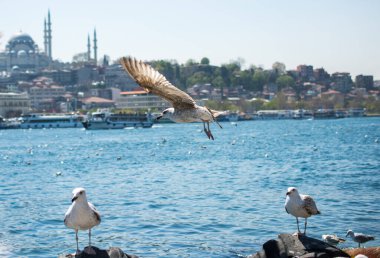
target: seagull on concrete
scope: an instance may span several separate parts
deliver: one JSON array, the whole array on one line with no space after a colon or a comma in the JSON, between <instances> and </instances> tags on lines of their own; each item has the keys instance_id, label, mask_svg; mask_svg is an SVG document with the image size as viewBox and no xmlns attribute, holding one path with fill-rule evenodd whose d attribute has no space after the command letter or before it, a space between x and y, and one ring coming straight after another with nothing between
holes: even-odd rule
<instances>
[{"instance_id":1,"label":"seagull on concrete","mask_svg":"<svg viewBox=\"0 0 380 258\"><path fill-rule=\"evenodd\" d=\"M120 62L129 75L145 90L161 97L171 103L173 107L165 109L160 116L157 117L157 121L162 118L167 118L175 122L203 122L204 131L209 139L215 140L211 132L209 122L216 122L221 129L222 127L215 118L218 116L226 112L216 111L204 106L198 106L194 100L186 93L180 90L169 82L164 76L149 65L132 57L122 57Z\"/></svg>"},{"instance_id":2,"label":"seagull on concrete","mask_svg":"<svg viewBox=\"0 0 380 258\"><path fill-rule=\"evenodd\" d=\"M360 248L361 247L360 244L365 243L369 241L374 240L375 238L374 236L366 235L362 233L355 233L351 230L348 230L347 233L346 237L349 236L351 237L353 241L358 243L358 247Z\"/></svg>"},{"instance_id":3,"label":"seagull on concrete","mask_svg":"<svg viewBox=\"0 0 380 258\"><path fill-rule=\"evenodd\" d=\"M75 230L76 238L76 242L77 246L76 255L78 255L82 252L79 250L78 239L78 230L89 230L88 237L89 235L89 246L84 251L88 254L95 254L94 250L91 246L91 229L95 226L100 224L101 220L99 212L96 209L94 205L87 201L86 192L84 188L75 188L72 193L73 195L72 199L72 203L65 215L64 222L67 227Z\"/></svg>"},{"instance_id":4,"label":"seagull on concrete","mask_svg":"<svg viewBox=\"0 0 380 258\"><path fill-rule=\"evenodd\" d=\"M311 196L299 194L297 189L294 187L289 187L287 192L286 195L285 208L286 212L296 217L298 232L299 235L300 233L298 217L300 217L305 218L304 233L302 233L306 235L307 219L309 216L320 214L320 211L318 210L314 201Z\"/></svg>"},{"instance_id":5,"label":"seagull on concrete","mask_svg":"<svg viewBox=\"0 0 380 258\"><path fill-rule=\"evenodd\" d=\"M341 243L345 242L345 239L341 238L336 235L332 235L326 234L327 235L322 235L322 239L327 243L331 245L337 246L340 242Z\"/></svg>"}]
</instances>

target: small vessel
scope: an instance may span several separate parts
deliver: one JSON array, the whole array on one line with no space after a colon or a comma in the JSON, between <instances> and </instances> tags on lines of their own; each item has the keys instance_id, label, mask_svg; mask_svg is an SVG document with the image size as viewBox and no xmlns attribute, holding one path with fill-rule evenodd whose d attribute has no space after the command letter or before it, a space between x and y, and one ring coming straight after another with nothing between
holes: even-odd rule
<instances>
[{"instance_id":1,"label":"small vessel","mask_svg":"<svg viewBox=\"0 0 380 258\"><path fill-rule=\"evenodd\" d=\"M52 128L83 128L82 122L83 120L83 116L74 114L29 114L23 116L19 119L20 123L19 128L24 129L31 129Z\"/></svg>"},{"instance_id":2,"label":"small vessel","mask_svg":"<svg viewBox=\"0 0 380 258\"><path fill-rule=\"evenodd\" d=\"M87 119L82 122L84 127L89 130L102 129L122 129L130 127L135 128L140 127L144 128L148 128L152 127L153 123L152 119L151 114L147 113L148 114L144 114L132 113L134 114L126 113L113 113L106 111L99 111L88 115Z\"/></svg>"},{"instance_id":3,"label":"small vessel","mask_svg":"<svg viewBox=\"0 0 380 258\"><path fill-rule=\"evenodd\" d=\"M337 111L333 109L318 109L318 110L314 112L314 119L330 119L343 118L345 117L345 113L343 111L337 110Z\"/></svg>"},{"instance_id":4,"label":"small vessel","mask_svg":"<svg viewBox=\"0 0 380 258\"><path fill-rule=\"evenodd\" d=\"M20 128L20 122L16 119L4 119L4 118L0 116L0 129L16 129Z\"/></svg>"},{"instance_id":5,"label":"small vessel","mask_svg":"<svg viewBox=\"0 0 380 258\"><path fill-rule=\"evenodd\" d=\"M294 110L292 114L292 118L295 119L312 119L313 117L313 112L311 110L299 109L298 110Z\"/></svg>"}]
</instances>

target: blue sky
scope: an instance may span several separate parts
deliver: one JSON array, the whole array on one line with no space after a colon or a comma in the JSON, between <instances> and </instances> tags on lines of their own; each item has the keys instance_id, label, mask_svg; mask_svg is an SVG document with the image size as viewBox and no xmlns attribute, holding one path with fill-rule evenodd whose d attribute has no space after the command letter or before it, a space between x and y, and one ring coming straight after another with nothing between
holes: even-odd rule
<instances>
[{"instance_id":1,"label":"blue sky","mask_svg":"<svg viewBox=\"0 0 380 258\"><path fill-rule=\"evenodd\" d=\"M245 67L252 65L270 68L275 61L283 62L287 69L295 69L298 64L309 64L316 68L323 67L329 72L350 72L353 77L359 74L374 75L375 79L380 79L380 1L374 0L206 0L141 0L137 1L123 0L94 1L86 0L76 1L72 0L58 1L39 0L35 1L23 0L0 0L0 32L4 35L0 40L0 49L3 49L11 36L21 30L31 36L42 49L43 45L43 20L50 8L53 26L53 57L65 61L71 61L74 54L86 51L87 36L96 26L98 38L98 56L108 55L114 60L124 55L131 55L143 60L162 59L174 59L183 64L190 58L199 61L203 57L209 57L211 64L218 65L242 58L245 62Z\"/></svg>"}]
</instances>

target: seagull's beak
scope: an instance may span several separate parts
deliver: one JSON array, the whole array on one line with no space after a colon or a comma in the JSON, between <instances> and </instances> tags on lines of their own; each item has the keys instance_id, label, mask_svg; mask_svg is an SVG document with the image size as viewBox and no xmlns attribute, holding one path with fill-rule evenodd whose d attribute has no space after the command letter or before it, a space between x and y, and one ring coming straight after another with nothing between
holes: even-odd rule
<instances>
[{"instance_id":1,"label":"seagull's beak","mask_svg":"<svg viewBox=\"0 0 380 258\"><path fill-rule=\"evenodd\" d=\"M74 202L78 197L79 196L75 196L72 198L72 202Z\"/></svg>"},{"instance_id":2,"label":"seagull's beak","mask_svg":"<svg viewBox=\"0 0 380 258\"><path fill-rule=\"evenodd\" d=\"M162 118L164 116L160 115L156 117L156 120L158 120Z\"/></svg>"},{"instance_id":3,"label":"seagull's beak","mask_svg":"<svg viewBox=\"0 0 380 258\"><path fill-rule=\"evenodd\" d=\"M286 196L290 195L290 192L288 192L287 191Z\"/></svg>"}]
</instances>

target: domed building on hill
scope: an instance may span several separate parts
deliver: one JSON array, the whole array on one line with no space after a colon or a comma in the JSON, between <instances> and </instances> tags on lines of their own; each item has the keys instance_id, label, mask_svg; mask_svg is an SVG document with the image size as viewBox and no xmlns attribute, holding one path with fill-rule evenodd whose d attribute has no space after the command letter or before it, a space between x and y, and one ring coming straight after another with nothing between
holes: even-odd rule
<instances>
[{"instance_id":1,"label":"domed building on hill","mask_svg":"<svg viewBox=\"0 0 380 258\"><path fill-rule=\"evenodd\" d=\"M32 38L28 34L24 33L18 33L9 40L7 44L4 52L0 53L0 70L10 72L14 69L18 69L22 71L37 71L42 69L48 67L50 60L48 56L44 53L40 51L37 45Z\"/></svg>"},{"instance_id":2,"label":"domed building on hill","mask_svg":"<svg viewBox=\"0 0 380 258\"><path fill-rule=\"evenodd\" d=\"M52 62L52 32L51 27L50 10L48 13L48 20L44 22L44 51L40 51L37 45L30 35L20 32L10 38L8 42L5 47L5 51L0 53L0 71L5 71L9 72L16 71L29 71L34 72L39 71L49 66Z\"/></svg>"}]
</instances>

